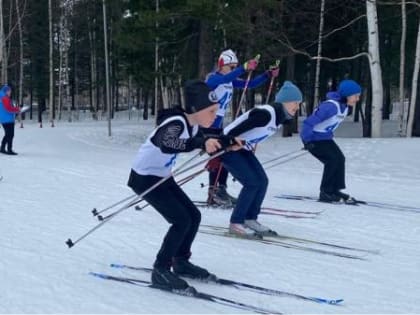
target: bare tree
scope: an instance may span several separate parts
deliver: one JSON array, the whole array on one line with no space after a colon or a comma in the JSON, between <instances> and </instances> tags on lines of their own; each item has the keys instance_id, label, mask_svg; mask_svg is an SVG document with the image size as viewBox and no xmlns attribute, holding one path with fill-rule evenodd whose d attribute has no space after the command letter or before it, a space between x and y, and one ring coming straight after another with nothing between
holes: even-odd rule
<instances>
[{"instance_id":1,"label":"bare tree","mask_svg":"<svg viewBox=\"0 0 420 315\"><path fill-rule=\"evenodd\" d=\"M22 27L20 11L19 4L19 0L16 0L16 5L17 19L18 26L19 42L19 87L18 104L22 106L23 100L23 68L24 64L23 55L23 44Z\"/></svg>"},{"instance_id":2,"label":"bare tree","mask_svg":"<svg viewBox=\"0 0 420 315\"><path fill-rule=\"evenodd\" d=\"M406 111L404 107L405 101L404 103L405 95L404 90L405 58L405 53L406 31L407 26L406 19L406 7L405 0L402 0L401 4L402 18L402 32L400 46L400 66L399 89L400 111L399 119L400 121L399 130L399 134L403 137L403 130L405 130L404 125L406 120L404 118L404 114Z\"/></svg>"},{"instance_id":3,"label":"bare tree","mask_svg":"<svg viewBox=\"0 0 420 315\"><path fill-rule=\"evenodd\" d=\"M380 63L378 24L376 0L366 0L366 9L368 32L368 40L369 62L371 75L372 93L372 130L371 137L379 137L381 136L383 93L382 74Z\"/></svg>"},{"instance_id":4,"label":"bare tree","mask_svg":"<svg viewBox=\"0 0 420 315\"><path fill-rule=\"evenodd\" d=\"M325 4L325 0L321 0L320 18L319 31L317 56L320 57L322 53L322 35L324 27L324 16ZM319 100L319 83L320 73L321 59L317 59L316 64L315 85L314 98L313 103L313 107L314 109L317 105Z\"/></svg>"},{"instance_id":5,"label":"bare tree","mask_svg":"<svg viewBox=\"0 0 420 315\"><path fill-rule=\"evenodd\" d=\"M154 92L155 90L154 99L155 103L154 106L155 110L154 111L156 119L157 119L157 115L159 103L159 90L158 86L159 82L158 78L159 62L159 38L160 37L156 36L155 41L155 82ZM160 13L159 12L159 0L156 0L156 14ZM155 26L157 30L159 26L159 24L156 19L156 23Z\"/></svg>"},{"instance_id":6,"label":"bare tree","mask_svg":"<svg viewBox=\"0 0 420 315\"><path fill-rule=\"evenodd\" d=\"M49 24L49 120L51 123L51 127L54 127L54 99L53 101L54 93L53 89L54 87L54 75L53 70L54 72L53 63L53 41L52 18L52 0L48 0Z\"/></svg>"},{"instance_id":7,"label":"bare tree","mask_svg":"<svg viewBox=\"0 0 420 315\"><path fill-rule=\"evenodd\" d=\"M106 96L108 123L108 136L110 137L112 136L111 125L111 102L110 98L109 79L109 69L108 48L108 42L107 37L108 39L107 30L107 21L106 16L107 18L105 0L103 0L103 18L104 40L105 62L105 67L106 89Z\"/></svg>"},{"instance_id":8,"label":"bare tree","mask_svg":"<svg viewBox=\"0 0 420 315\"><path fill-rule=\"evenodd\" d=\"M411 90L410 107L408 116L408 120L406 136L411 137L414 125L414 120L415 108L417 97L418 84L418 80L420 69L420 19L419 21L416 47L415 64L413 74Z\"/></svg>"},{"instance_id":9,"label":"bare tree","mask_svg":"<svg viewBox=\"0 0 420 315\"><path fill-rule=\"evenodd\" d=\"M0 61L2 66L1 77L1 82L4 83L6 82L6 79L4 75L5 69L7 69L6 59L6 50L5 45L6 47L4 30L3 19L3 0L0 0Z\"/></svg>"}]
</instances>

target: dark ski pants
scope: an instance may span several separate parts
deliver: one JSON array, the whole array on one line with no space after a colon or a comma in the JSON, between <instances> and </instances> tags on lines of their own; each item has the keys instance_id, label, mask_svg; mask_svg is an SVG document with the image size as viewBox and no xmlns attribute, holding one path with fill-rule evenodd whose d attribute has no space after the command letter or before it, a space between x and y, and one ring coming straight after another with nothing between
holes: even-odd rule
<instances>
[{"instance_id":1,"label":"dark ski pants","mask_svg":"<svg viewBox=\"0 0 420 315\"><path fill-rule=\"evenodd\" d=\"M227 169L243 186L240 193L236 204L230 219L230 223L239 223L243 224L245 220L256 220L260 212L262 203L266 193L268 185L268 178L261 164L255 156L253 152L243 149L238 151L228 152L221 156L223 164Z\"/></svg>"},{"instance_id":2,"label":"dark ski pants","mask_svg":"<svg viewBox=\"0 0 420 315\"><path fill-rule=\"evenodd\" d=\"M323 175L321 183L320 190L329 193L333 193L345 188L345 158L342 152L336 143L332 140L325 140L319 141L312 142L313 146L309 150L309 152L324 164L324 168Z\"/></svg>"},{"instance_id":3,"label":"dark ski pants","mask_svg":"<svg viewBox=\"0 0 420 315\"><path fill-rule=\"evenodd\" d=\"M171 225L164 239L153 266L167 268L171 266L173 257L184 257L188 259L191 254L191 246L198 230L201 219L201 213L189 198L177 184L172 176L143 197L144 199L158 211ZM157 182L163 178L150 175L140 175L132 170L129 179L128 185L139 195Z\"/></svg>"},{"instance_id":4,"label":"dark ski pants","mask_svg":"<svg viewBox=\"0 0 420 315\"><path fill-rule=\"evenodd\" d=\"M218 169L214 170L209 170L209 186L216 186L214 185L223 186L227 186L227 182L228 174L229 174L227 169L221 165L220 174Z\"/></svg>"},{"instance_id":5,"label":"dark ski pants","mask_svg":"<svg viewBox=\"0 0 420 315\"><path fill-rule=\"evenodd\" d=\"M11 123L3 123L2 125L4 129L5 133L1 143L1 149L2 151L6 150L6 145L7 147L7 151L12 151L14 134L15 123L13 122Z\"/></svg>"}]
</instances>

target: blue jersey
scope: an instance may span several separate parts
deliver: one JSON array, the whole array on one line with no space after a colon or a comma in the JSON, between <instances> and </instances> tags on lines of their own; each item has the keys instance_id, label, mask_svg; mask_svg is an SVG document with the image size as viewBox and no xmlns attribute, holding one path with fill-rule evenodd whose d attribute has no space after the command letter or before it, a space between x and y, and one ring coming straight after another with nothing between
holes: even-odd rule
<instances>
[{"instance_id":1,"label":"blue jersey","mask_svg":"<svg viewBox=\"0 0 420 315\"><path fill-rule=\"evenodd\" d=\"M327 94L327 100L321 103L314 113L304 120L300 135L303 142L305 143L313 141L330 140L334 137L334 132L339 125L345 118L348 112L348 108L346 104L340 103L341 97L335 92L331 92Z\"/></svg>"},{"instance_id":2,"label":"blue jersey","mask_svg":"<svg viewBox=\"0 0 420 315\"><path fill-rule=\"evenodd\" d=\"M223 124L223 120L227 110L231 102L234 88L244 88L246 81L238 79L239 76L243 74L245 70L243 66L239 66L232 71L224 75L218 72L210 73L207 78L206 82L209 87L215 92L219 103L219 108L216 114L216 118L211 127L214 128L222 128ZM266 81L269 77L267 73L258 76L249 82L248 87L250 88L254 88L260 85Z\"/></svg>"}]
</instances>

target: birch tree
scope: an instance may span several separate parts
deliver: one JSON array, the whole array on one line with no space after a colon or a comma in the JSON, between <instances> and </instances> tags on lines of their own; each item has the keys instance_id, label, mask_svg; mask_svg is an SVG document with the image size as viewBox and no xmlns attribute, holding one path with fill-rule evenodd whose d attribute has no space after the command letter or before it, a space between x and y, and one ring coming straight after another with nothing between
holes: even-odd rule
<instances>
[{"instance_id":1,"label":"birch tree","mask_svg":"<svg viewBox=\"0 0 420 315\"><path fill-rule=\"evenodd\" d=\"M325 4L325 0L321 0L320 19L319 30L318 43L317 56L320 57L322 53L322 37L324 26L324 16ZM316 64L315 84L314 99L313 107L314 109L317 105L319 100L319 85L320 73L321 59L317 59Z\"/></svg>"},{"instance_id":2,"label":"birch tree","mask_svg":"<svg viewBox=\"0 0 420 315\"><path fill-rule=\"evenodd\" d=\"M418 80L420 69L420 21L419 19L418 29L416 49L415 60L415 64L413 74L411 90L410 107L408 118L406 137L411 137L414 125L414 120L415 108L417 97L418 84Z\"/></svg>"},{"instance_id":3,"label":"birch tree","mask_svg":"<svg viewBox=\"0 0 420 315\"><path fill-rule=\"evenodd\" d=\"M372 93L372 131L371 136L375 138L381 136L382 115L383 97L382 70L381 72L379 47L378 24L376 0L366 0L366 11L368 31L368 47L370 71L371 75Z\"/></svg>"},{"instance_id":4,"label":"birch tree","mask_svg":"<svg viewBox=\"0 0 420 315\"><path fill-rule=\"evenodd\" d=\"M23 100L23 68L24 64L23 53L23 46L22 27L20 11L19 5L19 0L16 0L15 5L16 5L17 19L18 26L19 42L19 85L18 104L22 106Z\"/></svg>"},{"instance_id":5,"label":"birch tree","mask_svg":"<svg viewBox=\"0 0 420 315\"><path fill-rule=\"evenodd\" d=\"M402 30L400 46L400 66L399 87L399 91L400 113L399 118L400 122L399 127L399 132L400 136L403 136L403 130L405 130L404 125L405 120L404 117L405 110L404 105L405 104L404 99L404 78L405 70L404 72L405 64L405 53L406 31L407 26L406 17L406 5L405 0L401 0L402 23Z\"/></svg>"}]
</instances>

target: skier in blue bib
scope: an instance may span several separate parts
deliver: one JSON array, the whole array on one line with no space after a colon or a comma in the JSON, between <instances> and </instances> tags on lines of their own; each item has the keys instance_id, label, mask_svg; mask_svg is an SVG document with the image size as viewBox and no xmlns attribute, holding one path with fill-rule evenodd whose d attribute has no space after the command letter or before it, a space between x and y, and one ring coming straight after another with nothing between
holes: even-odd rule
<instances>
[{"instance_id":1,"label":"skier in blue bib","mask_svg":"<svg viewBox=\"0 0 420 315\"><path fill-rule=\"evenodd\" d=\"M204 132L212 134L220 134L222 131L224 117L231 103L234 88L245 88L246 81L238 78L247 71L254 71L259 63L256 59L250 59L241 66L236 55L230 48L222 52L218 59L217 71L211 73L207 76L206 83L215 93L218 99L219 104L219 108L216 114L216 118L210 129ZM224 167L220 165L220 159L217 158L210 161L207 166L209 174L208 204L230 207L236 203L236 199L227 193L227 184L228 172ZM266 82L269 78L278 76L279 71L278 67L273 67L249 81L248 88L255 88Z\"/></svg>"},{"instance_id":2,"label":"skier in blue bib","mask_svg":"<svg viewBox=\"0 0 420 315\"><path fill-rule=\"evenodd\" d=\"M223 166L243 185L230 219L229 232L234 235L246 238L258 237L275 234L270 228L262 224L257 220L260 212L262 203L265 197L268 184L268 178L261 164L256 157L253 151L256 144L264 141L274 134L280 129L282 125L291 122L302 100L302 94L298 87L289 81L286 81L276 95L274 105L269 104L257 106L241 115L230 124L224 128L223 133L228 136L238 138L245 142L244 148L240 150L225 153L221 158Z\"/></svg>"},{"instance_id":3,"label":"skier in blue bib","mask_svg":"<svg viewBox=\"0 0 420 315\"><path fill-rule=\"evenodd\" d=\"M347 115L349 106L354 107L359 100L361 92L361 88L359 84L352 80L344 80L340 82L337 92L329 92L325 101L320 104L313 114L304 120L300 135L306 149L315 157L324 164L324 169L320 188L319 201L328 202L336 202L343 201L347 203L354 203L355 199L340 191L345 188L345 158L342 152L333 139L334 132Z\"/></svg>"}]
</instances>

